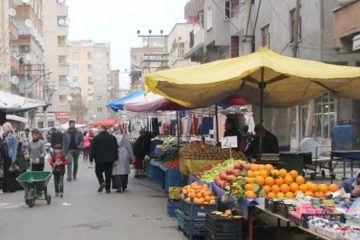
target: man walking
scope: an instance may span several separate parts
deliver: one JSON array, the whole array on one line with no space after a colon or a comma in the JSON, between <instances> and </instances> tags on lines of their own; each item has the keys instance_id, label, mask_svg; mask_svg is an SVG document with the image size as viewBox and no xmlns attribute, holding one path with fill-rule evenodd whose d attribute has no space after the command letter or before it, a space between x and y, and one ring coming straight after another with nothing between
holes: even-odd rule
<instances>
[{"instance_id":1,"label":"man walking","mask_svg":"<svg viewBox=\"0 0 360 240\"><path fill-rule=\"evenodd\" d=\"M112 176L112 171L113 165L117 165L118 155L118 148L117 141L116 137L107 132L107 127L103 125L98 126L99 133L93 140L90 149L90 163L92 164L95 159L95 172L99 182L98 192L102 192L105 187L106 193L110 193L111 182ZM104 179L104 172L105 174L105 182Z\"/></svg>"},{"instance_id":2,"label":"man walking","mask_svg":"<svg viewBox=\"0 0 360 240\"><path fill-rule=\"evenodd\" d=\"M59 145L57 144L63 145L63 133L62 135L61 131L57 130L56 128L52 128L51 130L50 141L51 147L54 151L55 149L55 145Z\"/></svg>"},{"instance_id":3,"label":"man walking","mask_svg":"<svg viewBox=\"0 0 360 240\"><path fill-rule=\"evenodd\" d=\"M69 121L69 127L68 131L64 134L63 139L63 152L67 157L68 161L67 172L67 180L69 181L76 180L77 173L78 169L78 161L81 149L82 149L82 144L83 138L81 132L76 129L75 126L75 122L76 121L73 120ZM73 168L71 167L74 166Z\"/></svg>"}]
</instances>

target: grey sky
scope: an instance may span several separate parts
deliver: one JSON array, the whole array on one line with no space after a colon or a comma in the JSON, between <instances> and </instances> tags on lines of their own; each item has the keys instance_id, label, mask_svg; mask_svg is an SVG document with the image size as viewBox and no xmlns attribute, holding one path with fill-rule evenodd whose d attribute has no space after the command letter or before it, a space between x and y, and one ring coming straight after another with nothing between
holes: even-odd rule
<instances>
[{"instance_id":1,"label":"grey sky","mask_svg":"<svg viewBox=\"0 0 360 240\"><path fill-rule=\"evenodd\" d=\"M184 22L184 7L187 0L69 0L69 16L71 20L70 27L70 40L91 39L98 42L111 42L111 54L112 68L124 71L130 67L130 47L136 47L140 46L140 40L137 36L137 29L146 34L150 28L157 35L162 28L167 35L176 22ZM123 81L127 74L121 74ZM125 88L127 84L123 85L120 86Z\"/></svg>"}]
</instances>

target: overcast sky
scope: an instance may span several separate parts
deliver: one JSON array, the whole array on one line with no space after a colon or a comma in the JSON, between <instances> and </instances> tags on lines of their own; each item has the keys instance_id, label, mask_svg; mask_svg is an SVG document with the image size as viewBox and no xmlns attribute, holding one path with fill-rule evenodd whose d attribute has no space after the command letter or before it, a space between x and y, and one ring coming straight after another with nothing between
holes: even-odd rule
<instances>
[{"instance_id":1,"label":"overcast sky","mask_svg":"<svg viewBox=\"0 0 360 240\"><path fill-rule=\"evenodd\" d=\"M111 42L111 60L113 69L119 69L123 71L130 68L130 48L140 46L140 40L137 36L137 29L146 34L150 28L154 34L158 34L162 28L165 34L169 33L176 22L184 22L184 7L187 0L69 0L70 34L69 40L91 39L97 42ZM128 79L125 84L121 84L121 88L128 87ZM122 80L128 76L124 72L121 76Z\"/></svg>"}]
</instances>

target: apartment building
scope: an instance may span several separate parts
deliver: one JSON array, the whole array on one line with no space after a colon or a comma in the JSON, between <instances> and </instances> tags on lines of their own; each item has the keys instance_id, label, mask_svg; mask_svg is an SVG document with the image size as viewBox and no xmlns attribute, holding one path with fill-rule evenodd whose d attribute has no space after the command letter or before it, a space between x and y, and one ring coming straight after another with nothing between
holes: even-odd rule
<instances>
[{"instance_id":1,"label":"apartment building","mask_svg":"<svg viewBox=\"0 0 360 240\"><path fill-rule=\"evenodd\" d=\"M1 90L6 90L6 91L10 90L10 84L9 80L10 74L10 61L14 61L10 56L10 50L9 45L10 41L10 37L14 37L17 38L17 28L14 29L14 25L10 21L8 11L9 7L7 1L0 1L0 34L1 38L0 45L0 87ZM11 65L17 65L18 68L20 66L17 60ZM12 32L15 36L9 36Z\"/></svg>"},{"instance_id":2,"label":"apartment building","mask_svg":"<svg viewBox=\"0 0 360 240\"><path fill-rule=\"evenodd\" d=\"M144 87L144 81L143 77L148 74L157 70L166 69L169 67L165 64L168 62L168 57L166 48L167 44L167 36L157 37L148 36L142 38L142 47L133 47L130 52L131 68L130 67L131 87L133 89L139 89Z\"/></svg>"},{"instance_id":3,"label":"apartment building","mask_svg":"<svg viewBox=\"0 0 360 240\"><path fill-rule=\"evenodd\" d=\"M71 80L70 84L73 100L76 99L75 104L71 110L71 115L78 118L80 123L80 117L85 116L82 121L86 122L94 120L102 120L107 119L110 113L106 107L106 104L111 100L111 95L114 91L114 87L112 83L110 65L110 43L97 43L89 40L70 41L70 55L69 59Z\"/></svg>"},{"instance_id":4,"label":"apartment building","mask_svg":"<svg viewBox=\"0 0 360 240\"><path fill-rule=\"evenodd\" d=\"M68 122L70 119L70 101L68 101L70 86L68 81L70 72L69 73L70 68L67 60L69 55L69 46L67 40L69 30L68 7L65 0L54 0L50 1L44 1L43 12L43 24L44 46L45 50L44 55L45 64L48 69L49 73L44 86L45 101L51 103L51 106L48 108L46 113L38 113L36 117L38 127L51 127Z\"/></svg>"}]
</instances>

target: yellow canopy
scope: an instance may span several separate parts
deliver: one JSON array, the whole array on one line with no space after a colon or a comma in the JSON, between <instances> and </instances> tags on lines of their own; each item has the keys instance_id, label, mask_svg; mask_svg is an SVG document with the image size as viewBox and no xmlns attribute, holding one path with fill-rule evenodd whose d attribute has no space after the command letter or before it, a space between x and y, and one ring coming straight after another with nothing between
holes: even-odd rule
<instances>
[{"instance_id":1,"label":"yellow canopy","mask_svg":"<svg viewBox=\"0 0 360 240\"><path fill-rule=\"evenodd\" d=\"M340 66L305 60L292 58L277 54L266 48L261 48L258 52L240 57L212 62L206 64L150 73L145 78L147 90L163 96L170 100L186 107L199 108L220 102L230 95L237 95L245 99L254 105L260 105L260 92L259 83L261 83L261 74L263 71L263 80L266 84L264 91L264 107L272 107L277 108L294 106L312 99L328 91L332 91L339 96L354 99L360 99L360 68L354 67Z\"/></svg>"}]
</instances>

